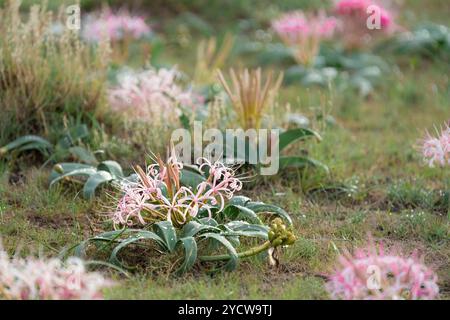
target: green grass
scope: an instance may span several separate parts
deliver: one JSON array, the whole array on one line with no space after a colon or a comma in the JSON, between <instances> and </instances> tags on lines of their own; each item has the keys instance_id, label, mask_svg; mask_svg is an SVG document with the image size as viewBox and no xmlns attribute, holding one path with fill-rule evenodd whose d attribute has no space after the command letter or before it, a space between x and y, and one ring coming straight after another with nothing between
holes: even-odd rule
<instances>
[{"instance_id":1,"label":"green grass","mask_svg":"<svg viewBox=\"0 0 450 320\"><path fill-rule=\"evenodd\" d=\"M106 298L127 299L327 299L323 277L332 271L337 255L345 248L350 249L365 245L368 234L408 254L417 249L425 258L425 262L437 271L442 299L450 299L450 246L449 235L450 199L450 170L424 167L416 147L425 130L448 120L450 114L449 65L439 62L432 63L421 61L416 65L406 60L401 62L400 69L391 73L369 99L362 99L351 93L330 92L326 89L284 88L280 94L282 102L290 102L292 109L314 118L319 113L328 113L336 119L336 125L328 125L319 120L312 122L324 137L321 143L308 142L307 149L313 157L327 164L331 172L329 178L318 172L299 173L294 171L269 178L241 193L265 202L278 204L292 214L298 242L293 246L282 251L278 268L269 266L265 257L254 257L241 263L238 270L231 273L206 274L198 267L184 277L171 276L161 267L146 273L141 270L128 279L116 274L110 274L120 285L106 291ZM11 171L2 163L0 167L0 233L4 245L11 253L19 246L22 254L41 251L48 256L56 255L59 251L97 233L105 227L103 212L105 199L90 203L77 196L75 188L58 186L48 190L48 170L20 169L23 177L10 181ZM411 1L408 11L415 12L412 16L406 13L402 17L409 23L430 19L443 22L448 15L442 8L446 7L446 2L437 0L428 2ZM188 73L192 70L190 60L194 54L193 50L172 45L165 54L164 63L175 62ZM124 163L133 163L133 159L142 160L142 154L130 154ZM353 188L341 192L326 187L339 185ZM156 253L144 257L152 263L160 258ZM229 65L241 63L232 60ZM395 62L395 57L385 57Z\"/></svg>"}]
</instances>

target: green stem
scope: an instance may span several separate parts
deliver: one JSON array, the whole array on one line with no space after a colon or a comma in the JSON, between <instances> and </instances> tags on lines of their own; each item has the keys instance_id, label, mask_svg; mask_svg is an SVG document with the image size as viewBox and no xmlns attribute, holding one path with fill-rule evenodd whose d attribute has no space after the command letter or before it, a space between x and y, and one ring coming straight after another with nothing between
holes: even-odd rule
<instances>
[{"instance_id":1,"label":"green stem","mask_svg":"<svg viewBox=\"0 0 450 320\"><path fill-rule=\"evenodd\" d=\"M246 258L260 253L270 248L272 246L271 245L270 241L267 241L261 245L252 248L246 251L237 254L238 258ZM222 254L224 255L206 256L199 256L198 259L202 261L212 261L227 260L231 259L231 255L227 254Z\"/></svg>"}]
</instances>

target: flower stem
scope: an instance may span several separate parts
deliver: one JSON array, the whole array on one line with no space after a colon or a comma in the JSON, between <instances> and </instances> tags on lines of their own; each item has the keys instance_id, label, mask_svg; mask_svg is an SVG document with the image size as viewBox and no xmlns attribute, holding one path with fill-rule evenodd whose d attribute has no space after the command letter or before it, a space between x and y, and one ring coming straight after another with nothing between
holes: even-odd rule
<instances>
[{"instance_id":1,"label":"flower stem","mask_svg":"<svg viewBox=\"0 0 450 320\"><path fill-rule=\"evenodd\" d=\"M251 256L256 255L270 248L272 246L271 245L270 241L267 241L261 245L251 248L248 250L237 254L238 259L239 258L246 258ZM222 254L224 255L206 256L199 256L198 259L202 261L214 261L227 260L231 259L231 255L227 254Z\"/></svg>"}]
</instances>

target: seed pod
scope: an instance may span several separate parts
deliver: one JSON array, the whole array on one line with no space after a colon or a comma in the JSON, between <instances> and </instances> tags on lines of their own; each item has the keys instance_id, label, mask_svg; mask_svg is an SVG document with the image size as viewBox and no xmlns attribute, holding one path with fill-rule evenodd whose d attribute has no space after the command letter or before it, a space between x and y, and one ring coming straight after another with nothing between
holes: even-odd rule
<instances>
[{"instance_id":1,"label":"seed pod","mask_svg":"<svg viewBox=\"0 0 450 320\"><path fill-rule=\"evenodd\" d=\"M53 168L55 171L56 172L60 174L64 174L64 170L62 166L60 164L56 164Z\"/></svg>"}]
</instances>

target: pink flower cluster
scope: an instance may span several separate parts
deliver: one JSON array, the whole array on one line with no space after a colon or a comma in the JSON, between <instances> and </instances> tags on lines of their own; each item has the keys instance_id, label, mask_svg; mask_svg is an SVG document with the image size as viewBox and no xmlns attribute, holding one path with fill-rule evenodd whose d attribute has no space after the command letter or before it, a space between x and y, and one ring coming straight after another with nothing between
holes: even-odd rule
<instances>
[{"instance_id":1,"label":"pink flower cluster","mask_svg":"<svg viewBox=\"0 0 450 320\"><path fill-rule=\"evenodd\" d=\"M198 103L201 103L201 97L197 97L192 91L183 89L177 82L180 73L175 69L166 69L162 68L158 70L152 69L141 71L135 71L127 70L118 75L118 84L110 89L108 93L108 100L113 111L120 112L133 118L142 119L146 119L158 117L167 120L178 118L181 112L178 106L186 106L192 108Z\"/></svg>"},{"instance_id":2,"label":"pink flower cluster","mask_svg":"<svg viewBox=\"0 0 450 320\"><path fill-rule=\"evenodd\" d=\"M337 14L344 16L356 16L361 17L365 22L371 13L367 12L367 11L370 6L376 6L379 10L381 26L384 28L389 28L393 24L392 14L386 9L376 2L372 0L341 0L336 3L335 10Z\"/></svg>"},{"instance_id":3,"label":"pink flower cluster","mask_svg":"<svg viewBox=\"0 0 450 320\"><path fill-rule=\"evenodd\" d=\"M408 299L414 300L423 299L433 299L438 296L439 290L437 283L437 277L433 271L419 261L414 255L407 258L391 254L385 254L382 245L378 250L373 244L369 248L357 250L353 256L347 253L339 258L340 266L330 278L326 288L334 299L357 300L375 300Z\"/></svg>"},{"instance_id":4,"label":"pink flower cluster","mask_svg":"<svg viewBox=\"0 0 450 320\"><path fill-rule=\"evenodd\" d=\"M113 285L113 283L105 278L100 274L86 271L83 261L77 258L70 258L64 263L58 259L43 260L31 257L25 259L15 258L11 259L5 251L0 248L0 299L29 300L67 300L72 299L77 300L102 299L102 294L101 290L106 287Z\"/></svg>"},{"instance_id":5,"label":"pink flower cluster","mask_svg":"<svg viewBox=\"0 0 450 320\"><path fill-rule=\"evenodd\" d=\"M198 160L200 171L208 169L208 178L197 186L195 190L179 185L179 180L183 165L173 154L165 165L161 163L148 166L146 172L137 171L139 179L138 183L129 183L123 186L124 195L119 201L117 208L112 217L115 226L132 226L137 224L146 225L155 221L167 220L173 222L175 226L181 226L199 213L199 209L203 209L211 215L212 206L217 207L219 211L223 210L226 199L231 199L236 191L242 190L242 182L235 175L234 170L219 162L212 163L203 157Z\"/></svg>"},{"instance_id":6,"label":"pink flower cluster","mask_svg":"<svg viewBox=\"0 0 450 320\"><path fill-rule=\"evenodd\" d=\"M310 17L306 17L304 13L300 11L294 11L296 12L291 12L284 15L272 23L273 28L281 38L286 40L291 46L303 41L303 39L311 37L328 38L332 36L336 26L336 20L332 17L327 17L322 14L317 16Z\"/></svg>"},{"instance_id":7,"label":"pink flower cluster","mask_svg":"<svg viewBox=\"0 0 450 320\"><path fill-rule=\"evenodd\" d=\"M296 11L294 12L286 13L278 19L272 22L272 27L285 44L293 49L295 58L300 64L307 65L311 65L318 52L321 40L331 37L335 31L336 25L336 19L332 17L328 17L321 13L315 16L306 16L302 11Z\"/></svg>"},{"instance_id":8,"label":"pink flower cluster","mask_svg":"<svg viewBox=\"0 0 450 320\"><path fill-rule=\"evenodd\" d=\"M373 0L341 0L336 3L335 10L338 15L349 18L354 18L361 19L361 22L364 21L364 26L367 19L372 12L368 11L369 7L377 8L380 18L381 27L386 30L393 26L393 14L379 3Z\"/></svg>"},{"instance_id":9,"label":"pink flower cluster","mask_svg":"<svg viewBox=\"0 0 450 320\"><path fill-rule=\"evenodd\" d=\"M376 0L338 0L335 4L335 12L340 18L338 28L347 48L359 48L363 47L376 36L380 36L382 34L389 34L397 28L394 23L393 13L383 6ZM380 29L369 29L368 24L369 20L372 20L372 17L378 17L378 14L380 19Z\"/></svg>"},{"instance_id":10,"label":"pink flower cluster","mask_svg":"<svg viewBox=\"0 0 450 320\"><path fill-rule=\"evenodd\" d=\"M440 133L439 137L434 137L429 134L427 136L423 141L422 146L422 152L424 159L430 167L434 167L436 165L443 166L450 165L450 128L448 124Z\"/></svg>"},{"instance_id":11,"label":"pink flower cluster","mask_svg":"<svg viewBox=\"0 0 450 320\"><path fill-rule=\"evenodd\" d=\"M98 15L89 17L85 23L84 23L82 35L86 41L94 42L98 42L104 39L109 39L112 41L117 41L129 37L135 39L141 38L151 32L151 28L148 26L143 17L133 16L129 13L125 11L120 12L116 14L112 13L109 9Z\"/></svg>"}]
</instances>

